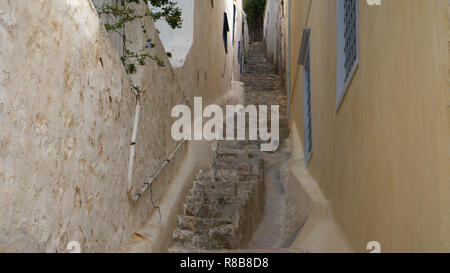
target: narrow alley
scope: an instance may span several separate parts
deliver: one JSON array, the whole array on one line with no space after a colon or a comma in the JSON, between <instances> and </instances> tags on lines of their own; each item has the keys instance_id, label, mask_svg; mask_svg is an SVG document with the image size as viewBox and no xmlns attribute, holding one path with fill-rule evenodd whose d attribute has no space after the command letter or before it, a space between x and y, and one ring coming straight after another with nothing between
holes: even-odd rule
<instances>
[{"instance_id":1,"label":"narrow alley","mask_svg":"<svg viewBox=\"0 0 450 273\"><path fill-rule=\"evenodd\" d=\"M65 0L0 0L0 253L192 253L202 255L230 253L313 253L450 252L450 0Z\"/></svg>"}]
</instances>

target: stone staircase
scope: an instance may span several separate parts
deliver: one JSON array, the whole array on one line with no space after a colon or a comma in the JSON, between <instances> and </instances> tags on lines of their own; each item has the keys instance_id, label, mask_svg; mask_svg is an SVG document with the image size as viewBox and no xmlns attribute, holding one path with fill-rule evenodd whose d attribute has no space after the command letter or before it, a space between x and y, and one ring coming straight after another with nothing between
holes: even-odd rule
<instances>
[{"instance_id":1,"label":"stone staircase","mask_svg":"<svg viewBox=\"0 0 450 273\"><path fill-rule=\"evenodd\" d=\"M245 248L259 224L264 208L264 166L268 156L275 153L260 153L260 141L218 141L216 145L210 169L199 171L184 205L183 214L177 217L177 227L172 236L173 244L169 251L174 252L241 249ZM246 89L246 103L256 105L280 105L280 140L289 136L288 124L286 120L286 96L283 90L280 77L274 73L274 67L264 56L263 43L253 43L250 47L246 61L246 70L243 79Z\"/></svg>"},{"instance_id":2,"label":"stone staircase","mask_svg":"<svg viewBox=\"0 0 450 273\"><path fill-rule=\"evenodd\" d=\"M196 176L193 187L184 206L184 214L177 217L177 229L173 234L173 242L175 247L187 249L236 249L243 248L256 228L264 206L263 161L258 154L259 145L245 141L241 142L224 142L217 143L214 159L210 170L201 170Z\"/></svg>"},{"instance_id":3,"label":"stone staircase","mask_svg":"<svg viewBox=\"0 0 450 273\"><path fill-rule=\"evenodd\" d=\"M275 73L274 65L268 61L264 55L264 45L261 41L257 43L254 43L250 46L246 60L245 74L243 76L243 81L245 85L246 93L246 100L247 104L262 105L280 105L280 131L288 127L286 119L287 109L286 92L282 85L281 77Z\"/></svg>"}]
</instances>

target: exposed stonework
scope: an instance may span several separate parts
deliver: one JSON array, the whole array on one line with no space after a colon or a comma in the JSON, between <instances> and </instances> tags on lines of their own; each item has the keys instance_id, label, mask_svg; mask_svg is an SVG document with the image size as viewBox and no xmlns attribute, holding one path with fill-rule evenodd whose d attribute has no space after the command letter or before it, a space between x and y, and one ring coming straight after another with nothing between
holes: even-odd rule
<instances>
[{"instance_id":1,"label":"exposed stonework","mask_svg":"<svg viewBox=\"0 0 450 273\"><path fill-rule=\"evenodd\" d=\"M178 228L173 235L175 246L190 249L236 249L244 247L259 223L264 204L263 161L257 151L259 147L258 143L242 142L218 142L217 147L212 165L210 170L201 170L196 177L191 194L187 197L183 215L178 216Z\"/></svg>"},{"instance_id":2,"label":"exposed stonework","mask_svg":"<svg viewBox=\"0 0 450 273\"><path fill-rule=\"evenodd\" d=\"M277 75L273 64L267 60L267 59L264 55L264 44L261 42L253 42L249 48L247 55L247 62L244 77L243 75L243 80L246 90L246 100L247 104L262 105L280 105L280 130L288 127L283 125L286 121L286 116L287 102L286 93L283 88L280 76ZM282 134L279 139L283 139Z\"/></svg>"}]
</instances>

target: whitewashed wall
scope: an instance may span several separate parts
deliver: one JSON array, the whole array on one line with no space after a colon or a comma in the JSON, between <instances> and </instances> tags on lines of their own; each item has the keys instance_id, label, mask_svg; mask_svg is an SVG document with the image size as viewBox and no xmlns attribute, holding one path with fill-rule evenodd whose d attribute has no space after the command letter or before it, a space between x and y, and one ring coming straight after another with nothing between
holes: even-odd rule
<instances>
[{"instance_id":1,"label":"whitewashed wall","mask_svg":"<svg viewBox=\"0 0 450 273\"><path fill-rule=\"evenodd\" d=\"M264 39L266 47L266 51L267 55L276 65L279 72L280 72L280 68L282 56L282 47L281 43L282 27L282 0L267 0L264 21Z\"/></svg>"},{"instance_id":2,"label":"whitewashed wall","mask_svg":"<svg viewBox=\"0 0 450 273\"><path fill-rule=\"evenodd\" d=\"M235 63L237 63L237 46L233 46L232 41L233 5L233 0L227 0L215 1L213 6L210 1L202 0L191 0L195 3L195 7L193 43L185 60L182 66L176 67L175 72L182 88L185 92L194 96L201 96L205 105L214 102L218 98L231 89L231 82L236 69ZM230 29L228 33L228 54L225 51L222 34L224 13L226 11ZM241 39L241 32L236 31L235 41ZM237 9L237 15L243 10ZM235 1L241 4L241 0Z\"/></svg>"}]
</instances>

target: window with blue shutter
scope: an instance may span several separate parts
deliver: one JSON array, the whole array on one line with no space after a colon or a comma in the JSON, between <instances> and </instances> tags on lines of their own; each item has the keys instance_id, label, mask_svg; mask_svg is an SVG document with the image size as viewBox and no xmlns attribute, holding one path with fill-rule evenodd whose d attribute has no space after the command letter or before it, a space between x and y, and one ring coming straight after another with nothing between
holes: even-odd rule
<instances>
[{"instance_id":1,"label":"window with blue shutter","mask_svg":"<svg viewBox=\"0 0 450 273\"><path fill-rule=\"evenodd\" d=\"M235 35L235 31L236 15L236 6L234 3L233 8L233 23L232 38L232 44L234 47Z\"/></svg>"},{"instance_id":2,"label":"window with blue shutter","mask_svg":"<svg viewBox=\"0 0 450 273\"><path fill-rule=\"evenodd\" d=\"M306 58L304 66L304 112L305 126L304 124L305 130L305 164L308 165L312 152L312 117L311 112L312 114L311 93L311 72L310 53L309 40L308 42L308 50L307 48Z\"/></svg>"},{"instance_id":3,"label":"window with blue shutter","mask_svg":"<svg viewBox=\"0 0 450 273\"><path fill-rule=\"evenodd\" d=\"M242 52L241 41L238 41L238 61L240 65L240 74L242 74L243 70L243 57Z\"/></svg>"},{"instance_id":4,"label":"window with blue shutter","mask_svg":"<svg viewBox=\"0 0 450 273\"><path fill-rule=\"evenodd\" d=\"M308 165L313 151L312 126L312 97L311 93L312 89L311 82L311 67L310 44L310 28L305 28L303 32L301 47L299 55L299 64L303 65L304 79L304 126L305 161L305 165Z\"/></svg>"},{"instance_id":5,"label":"window with blue shutter","mask_svg":"<svg viewBox=\"0 0 450 273\"><path fill-rule=\"evenodd\" d=\"M358 0L338 0L337 5L338 5L337 16L337 35L338 33L337 42L337 92L337 98L336 107L339 109L346 92L359 63L358 27Z\"/></svg>"},{"instance_id":6,"label":"window with blue shutter","mask_svg":"<svg viewBox=\"0 0 450 273\"><path fill-rule=\"evenodd\" d=\"M226 54L228 51L228 32L230 31L228 21L227 14L225 11L224 15L223 28L223 40Z\"/></svg>"}]
</instances>

